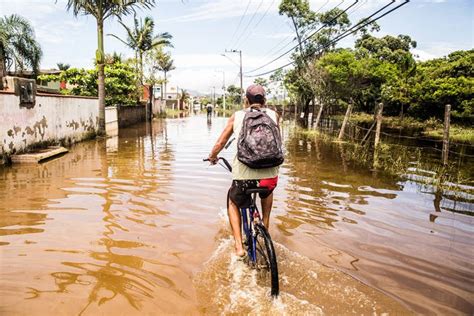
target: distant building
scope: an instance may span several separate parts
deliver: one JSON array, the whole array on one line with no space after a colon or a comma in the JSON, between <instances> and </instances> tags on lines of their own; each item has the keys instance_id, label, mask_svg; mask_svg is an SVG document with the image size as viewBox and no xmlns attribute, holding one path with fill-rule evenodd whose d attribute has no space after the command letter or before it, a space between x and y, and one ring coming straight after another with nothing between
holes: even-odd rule
<instances>
[{"instance_id":1,"label":"distant building","mask_svg":"<svg viewBox=\"0 0 474 316\"><path fill-rule=\"evenodd\" d=\"M40 80L36 80L37 84L36 88L38 92L55 93L59 93L60 89L66 88L66 83L62 83L58 81L45 82ZM34 73L31 71L8 71L7 76L13 77L17 77L30 79L34 79ZM51 69L44 69L39 71L38 75L50 75L52 74L56 75L61 73L61 70ZM14 87L7 87L7 90L11 90ZM7 78L7 82L9 82L8 80Z\"/></svg>"},{"instance_id":2,"label":"distant building","mask_svg":"<svg viewBox=\"0 0 474 316\"><path fill-rule=\"evenodd\" d=\"M166 90L167 90L165 94L164 99L169 100L177 100L178 98L178 94L179 92L177 87L172 86L170 87L168 86Z\"/></svg>"}]
</instances>

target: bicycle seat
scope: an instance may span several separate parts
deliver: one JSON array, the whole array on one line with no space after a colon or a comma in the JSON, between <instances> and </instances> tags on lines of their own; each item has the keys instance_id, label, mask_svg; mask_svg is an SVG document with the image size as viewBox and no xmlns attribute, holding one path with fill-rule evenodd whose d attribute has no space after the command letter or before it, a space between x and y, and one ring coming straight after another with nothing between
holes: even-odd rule
<instances>
[{"instance_id":1,"label":"bicycle seat","mask_svg":"<svg viewBox=\"0 0 474 316\"><path fill-rule=\"evenodd\" d=\"M248 189L246 190L246 194L260 193L264 194L269 192L268 188L263 187L261 188L256 188Z\"/></svg>"}]
</instances>

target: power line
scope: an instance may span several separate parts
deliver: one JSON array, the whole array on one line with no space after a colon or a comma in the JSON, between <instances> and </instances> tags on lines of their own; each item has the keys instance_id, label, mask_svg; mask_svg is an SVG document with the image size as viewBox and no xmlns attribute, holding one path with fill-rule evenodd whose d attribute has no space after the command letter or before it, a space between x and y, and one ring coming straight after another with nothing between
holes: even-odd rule
<instances>
[{"instance_id":1,"label":"power line","mask_svg":"<svg viewBox=\"0 0 474 316\"><path fill-rule=\"evenodd\" d=\"M255 17L256 14L262 5L264 1L262 0L261 1L257 8L254 12L246 26L243 31L238 38L234 46L238 47L240 40L245 33Z\"/></svg>"},{"instance_id":2,"label":"power line","mask_svg":"<svg viewBox=\"0 0 474 316\"><path fill-rule=\"evenodd\" d=\"M241 17L237 26L237 27L234 32L231 38L231 40L229 44L231 43L237 33L238 30L241 24L244 17L245 17L251 2L251 0L249 0L247 4L247 6L245 10L243 15Z\"/></svg>"},{"instance_id":3,"label":"power line","mask_svg":"<svg viewBox=\"0 0 474 316\"><path fill-rule=\"evenodd\" d=\"M283 40L278 43L274 46L267 53L266 52L262 58L263 59L264 59L268 56L276 55L276 54L280 53L284 49L296 41L296 37L292 34L293 35L288 36ZM306 29L301 32L303 36L307 35L305 33L310 31L311 30L311 26L314 25L318 24L320 22L316 22L311 25L309 25ZM273 52L276 47L280 46L285 40L289 38L289 37L293 37L291 41L287 43L274 52ZM334 9L339 7L345 0L342 0L338 5L333 8ZM326 2L317 12L318 12L327 4ZM256 70L258 69L253 69Z\"/></svg>"},{"instance_id":4,"label":"power line","mask_svg":"<svg viewBox=\"0 0 474 316\"><path fill-rule=\"evenodd\" d=\"M364 19L357 24L353 27L346 31L342 33L331 41L314 52L304 57L308 57L321 50L330 46L331 45L336 43L342 39L356 32L362 28L376 21L390 13L396 10L402 6L410 2L410 0L406 0L394 8L386 12L380 16L372 20L367 21L368 19L395 2L395 0L391 0L393 1L367 18ZM295 63L295 60L284 65L272 70L256 75L249 75L245 77L256 77L265 75L276 71L282 69ZM367 22L363 24L354 30L351 29L366 21Z\"/></svg>"},{"instance_id":5,"label":"power line","mask_svg":"<svg viewBox=\"0 0 474 316\"><path fill-rule=\"evenodd\" d=\"M341 12L329 22L324 24L319 28L304 39L300 42L305 42L320 31L321 29L325 27L330 23L334 21L352 7L359 2L357 1L359 0L355 0L354 3ZM275 58L263 65L259 67L247 72L248 73L250 73L263 68L279 59L283 57L294 50L299 47L299 43L288 50L284 53ZM392 0L392 3L396 1Z\"/></svg>"},{"instance_id":6,"label":"power line","mask_svg":"<svg viewBox=\"0 0 474 316\"><path fill-rule=\"evenodd\" d=\"M263 15L262 16L257 22L254 26L254 28L257 28L258 26L267 14L270 8L272 7L276 0L273 0L267 8ZM243 42L245 43L249 37L252 33L250 31L244 39ZM262 0L262 4L263 2L263 0ZM257 10L258 12L258 9Z\"/></svg>"},{"instance_id":7,"label":"power line","mask_svg":"<svg viewBox=\"0 0 474 316\"><path fill-rule=\"evenodd\" d=\"M276 0L273 0L270 4L265 12L258 22L256 23L255 27L256 27L260 24L263 19L267 14L271 7L272 7Z\"/></svg>"}]
</instances>

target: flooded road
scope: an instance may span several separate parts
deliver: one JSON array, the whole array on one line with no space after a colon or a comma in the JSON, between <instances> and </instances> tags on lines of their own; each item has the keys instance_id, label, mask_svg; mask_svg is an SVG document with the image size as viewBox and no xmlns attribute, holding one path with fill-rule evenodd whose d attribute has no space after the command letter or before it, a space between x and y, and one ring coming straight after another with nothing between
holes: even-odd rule
<instances>
[{"instance_id":1,"label":"flooded road","mask_svg":"<svg viewBox=\"0 0 474 316\"><path fill-rule=\"evenodd\" d=\"M230 255L232 249L225 208L225 198L231 177L223 168L202 163L225 124L225 119L215 117L209 124L204 116L153 122L152 126L140 125L121 130L118 137L77 144L63 157L41 164L0 169L0 315L67 315L230 314L309 314L313 315L366 314L472 314L474 310L474 217L469 215L473 204L464 203L465 212L449 212L452 202L435 196L415 183L377 175L346 163L334 147L319 141L285 133L286 155L275 197L270 229L279 259L281 297L275 301L268 300L269 289L258 282L254 272ZM229 148L222 156L232 157L233 150Z\"/></svg>"}]
</instances>

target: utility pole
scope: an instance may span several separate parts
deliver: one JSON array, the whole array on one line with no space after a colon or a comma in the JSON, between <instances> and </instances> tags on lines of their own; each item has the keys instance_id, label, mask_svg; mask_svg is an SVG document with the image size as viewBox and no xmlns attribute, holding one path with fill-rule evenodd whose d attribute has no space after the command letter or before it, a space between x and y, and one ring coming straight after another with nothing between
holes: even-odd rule
<instances>
[{"instance_id":1,"label":"utility pole","mask_svg":"<svg viewBox=\"0 0 474 316\"><path fill-rule=\"evenodd\" d=\"M225 113L226 107L226 92L225 77L225 73L223 70L222 74L223 72L223 109Z\"/></svg>"},{"instance_id":2,"label":"utility pole","mask_svg":"<svg viewBox=\"0 0 474 316\"><path fill-rule=\"evenodd\" d=\"M221 72L223 76L223 82L222 86L223 92L223 109L225 113L226 107L226 93L225 76L225 71L215 70L217 72Z\"/></svg>"},{"instance_id":3,"label":"utility pole","mask_svg":"<svg viewBox=\"0 0 474 316\"><path fill-rule=\"evenodd\" d=\"M213 103L214 109L216 107L216 103L215 92L215 86L213 86Z\"/></svg>"},{"instance_id":4,"label":"utility pole","mask_svg":"<svg viewBox=\"0 0 474 316\"><path fill-rule=\"evenodd\" d=\"M227 50L224 52L239 53L240 61L240 86L241 92L240 94L241 104L243 104L243 77L242 60L242 52L241 50L237 50L233 49L234 50Z\"/></svg>"}]
</instances>

